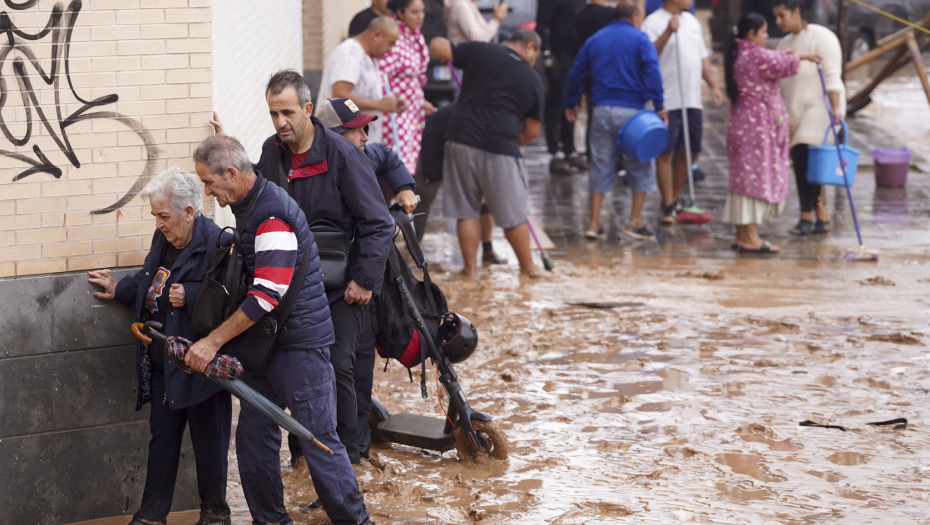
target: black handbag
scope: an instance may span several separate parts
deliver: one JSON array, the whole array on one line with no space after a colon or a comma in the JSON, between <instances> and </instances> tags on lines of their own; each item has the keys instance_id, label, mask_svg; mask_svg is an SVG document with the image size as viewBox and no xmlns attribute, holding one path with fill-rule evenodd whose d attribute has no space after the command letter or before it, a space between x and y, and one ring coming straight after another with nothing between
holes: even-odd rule
<instances>
[{"instance_id":1,"label":"black handbag","mask_svg":"<svg viewBox=\"0 0 930 525\"><path fill-rule=\"evenodd\" d=\"M332 290L340 288L348 282L349 276L349 255L353 241L346 232L327 220L316 220L309 226L318 248L325 290Z\"/></svg>"},{"instance_id":2,"label":"black handbag","mask_svg":"<svg viewBox=\"0 0 930 525\"><path fill-rule=\"evenodd\" d=\"M190 325L202 335L207 335L232 315L246 298L249 284L248 276L242 269L241 232L268 181L263 180L241 222L240 228L223 228L231 230L234 238L229 246L222 246L218 237L213 260L203 279ZM248 329L222 346L219 352L237 358L247 371L257 373L264 371L273 352L277 335L291 311L305 279L309 264L310 246L306 246L299 270L292 280L287 292L277 308L263 316Z\"/></svg>"}]
</instances>

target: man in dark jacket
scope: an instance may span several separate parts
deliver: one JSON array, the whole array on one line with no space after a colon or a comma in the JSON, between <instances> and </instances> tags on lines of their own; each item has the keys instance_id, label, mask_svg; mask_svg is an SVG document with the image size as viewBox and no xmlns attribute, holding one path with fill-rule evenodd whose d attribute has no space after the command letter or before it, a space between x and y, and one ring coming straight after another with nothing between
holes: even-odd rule
<instances>
[{"instance_id":1,"label":"man in dark jacket","mask_svg":"<svg viewBox=\"0 0 930 525\"><path fill-rule=\"evenodd\" d=\"M569 174L572 167L587 169L589 164L576 154L574 143L574 123L567 121L564 114L564 96L567 77L580 46L573 22L574 14L585 6L585 0L539 0L537 12L537 20L536 31L541 37L543 62L548 82L545 109L545 135L549 152L552 156L550 163L550 172L554 174Z\"/></svg>"},{"instance_id":2,"label":"man in dark jacket","mask_svg":"<svg viewBox=\"0 0 930 525\"><path fill-rule=\"evenodd\" d=\"M335 331L335 342L330 346L331 360L336 372L337 394L337 431L351 461L359 464L357 406L354 377L355 357L365 309L372 295L380 292L387 256L392 239L393 225L369 160L359 148L338 134L325 129L320 120L312 116L311 92L297 71L285 70L272 75L267 85L266 97L276 133L265 141L257 168L271 180L286 190L306 214L309 225L321 220L334 224L354 240L349 255L348 283L326 291ZM356 115L362 115L356 106Z\"/></svg>"},{"instance_id":3,"label":"man in dark jacket","mask_svg":"<svg viewBox=\"0 0 930 525\"><path fill-rule=\"evenodd\" d=\"M391 148L380 143L366 144L368 123L379 117L352 111L353 104L349 98L325 100L317 110L318 117L326 128L343 136L364 151L376 176L382 184L382 189L387 186L384 197L386 206L393 196L403 205L406 213L412 213L418 203L414 192L416 185L404 163ZM358 444L360 456L368 457L371 441L368 420L370 414L375 356L375 341L371 324L370 309L366 307L356 353L355 380L358 426ZM302 455L300 443L296 435L288 434L288 442L293 462Z\"/></svg>"},{"instance_id":4,"label":"man in dark jacket","mask_svg":"<svg viewBox=\"0 0 930 525\"><path fill-rule=\"evenodd\" d=\"M303 450L315 488L331 521L335 524L369 524L370 520L349 459L335 432L335 379L328 348L335 340L320 269L320 256L303 212L285 190L273 184L266 184L263 175L254 171L244 147L233 137L214 136L205 140L193 155L196 169L208 196L213 195L221 208L230 205L242 232L243 270L252 278L245 301L223 324L191 347L185 360L193 370L202 371L223 345L247 329L267 313L274 311L292 286L300 286L292 312L284 321L265 372L249 374L242 379L257 391L277 404L288 407L294 417L335 453L331 455L311 443L303 443ZM250 407L242 406L236 436L236 449L243 489L254 523L292 523L283 502L283 485L280 469L280 428ZM310 250L308 267L303 282L293 283L306 250Z\"/></svg>"}]
</instances>

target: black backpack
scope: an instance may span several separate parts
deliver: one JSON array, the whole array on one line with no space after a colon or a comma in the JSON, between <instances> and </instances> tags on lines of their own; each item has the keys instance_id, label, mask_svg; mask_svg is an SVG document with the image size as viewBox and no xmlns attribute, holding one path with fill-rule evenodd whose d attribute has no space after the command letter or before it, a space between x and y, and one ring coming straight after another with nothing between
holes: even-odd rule
<instances>
[{"instance_id":1,"label":"black backpack","mask_svg":"<svg viewBox=\"0 0 930 525\"><path fill-rule=\"evenodd\" d=\"M396 245L392 241L387 261L381 293L371 301L372 328L376 339L376 348L381 357L395 359L408 369L422 365L422 378L425 382L425 363L427 356L426 342L421 341L422 336L432 337L432 341L438 342L438 330L443 314L448 310L445 297L436 284L431 281L426 263L416 237L410 218L401 210L392 210L391 215L403 234L408 251L416 265L423 271L423 282L414 276ZM406 287L422 316L430 334L420 334L414 325L401 291L401 284Z\"/></svg>"}]
</instances>

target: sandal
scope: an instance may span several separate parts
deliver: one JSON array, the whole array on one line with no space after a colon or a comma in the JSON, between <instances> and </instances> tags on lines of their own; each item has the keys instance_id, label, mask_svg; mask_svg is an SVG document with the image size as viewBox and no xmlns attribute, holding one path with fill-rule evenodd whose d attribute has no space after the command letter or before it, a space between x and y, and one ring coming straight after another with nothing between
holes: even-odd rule
<instances>
[{"instance_id":1,"label":"sandal","mask_svg":"<svg viewBox=\"0 0 930 525\"><path fill-rule=\"evenodd\" d=\"M739 253L762 254L775 254L780 252L780 250L773 250L773 245L768 241L764 241L760 247L756 249L748 248L743 246L739 246Z\"/></svg>"}]
</instances>

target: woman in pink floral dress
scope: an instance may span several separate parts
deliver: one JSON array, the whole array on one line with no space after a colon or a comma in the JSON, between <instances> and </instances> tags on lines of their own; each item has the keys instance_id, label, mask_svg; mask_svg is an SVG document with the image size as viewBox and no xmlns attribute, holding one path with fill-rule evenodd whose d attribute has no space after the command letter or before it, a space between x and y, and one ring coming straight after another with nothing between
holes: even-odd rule
<instances>
[{"instance_id":1,"label":"woman in pink floral dress","mask_svg":"<svg viewBox=\"0 0 930 525\"><path fill-rule=\"evenodd\" d=\"M379 59L378 63L393 96L404 99L409 107L402 113L394 114L394 124L391 123L391 115L385 114L381 117L384 122L382 143L396 150L410 172L414 174L419 156L423 129L426 117L436 110L424 97L423 87L427 80L425 74L429 61L428 47L420 30L425 17L425 8L423 0L391 0L388 4L389 9L393 12L400 28L400 36L391 52ZM395 143L394 125L400 142L399 149Z\"/></svg>"},{"instance_id":2,"label":"woman in pink floral dress","mask_svg":"<svg viewBox=\"0 0 930 525\"><path fill-rule=\"evenodd\" d=\"M751 12L740 19L735 34L731 35L725 59L727 93L731 102L726 130L729 171L728 191L723 220L736 226L737 232L734 248L750 253L777 253L779 248L760 238L756 226L783 211L787 195L790 170L788 112L780 92L779 79L797 74L801 59L817 61L817 56L767 50L764 45L768 36L766 20L760 15Z\"/></svg>"}]
</instances>

